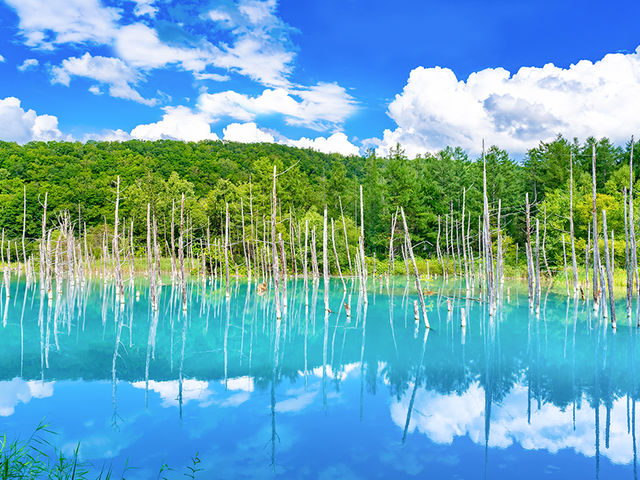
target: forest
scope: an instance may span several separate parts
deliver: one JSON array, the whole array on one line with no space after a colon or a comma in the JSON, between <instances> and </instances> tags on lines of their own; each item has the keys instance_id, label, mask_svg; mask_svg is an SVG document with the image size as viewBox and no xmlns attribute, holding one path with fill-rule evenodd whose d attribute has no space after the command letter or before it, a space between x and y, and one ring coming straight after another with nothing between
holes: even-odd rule
<instances>
[{"instance_id":1,"label":"forest","mask_svg":"<svg viewBox=\"0 0 640 480\"><path fill-rule=\"evenodd\" d=\"M25 197L27 250L35 254L40 236L45 192L48 198L48 223L54 227L60 214L68 211L77 231L85 229L95 252L99 251L105 230L110 231L113 221L117 176L120 180L120 215L125 225L133 221L135 246L144 252L147 204L157 219L159 236L167 238L173 207L185 193L185 211L195 236L202 237L208 225L213 236L223 234L226 203L229 207L231 238L240 239L243 214L247 217L250 199L257 226L271 214L270 194L274 164L278 172L278 213L282 232L287 233L286 219L299 224L305 222L321 228L324 207L341 228L344 217L349 244L356 245L362 219L364 226L366 256L387 257L392 216L400 206L405 211L417 257L436 257L438 231L444 248L447 228L451 237L461 221L463 194L470 238L476 238L483 207L482 156L472 157L459 148L447 148L436 153L407 158L400 144L386 157L379 157L371 150L363 157L321 153L311 150L264 143L249 144L215 141L192 143L165 140L114 142L34 142L23 145L0 141L0 224L6 240L18 240L22 235ZM629 162L633 147L635 159L640 159L640 147L630 141L621 147L605 139L588 138L582 143L559 136L549 143L542 142L518 160L495 145L486 149L487 190L491 220L495 225L499 200L505 264L514 264L517 251L524 265L525 221L525 194L529 196L532 217L544 225L544 240L548 267L556 272L563 264L562 234L568 239L569 222L570 165L573 160L573 194L576 252L584 252L592 213L592 152L595 144L598 213L606 208L610 231L624 238L624 192L630 184ZM616 264L625 265L624 247L615 251ZM363 219L360 214L360 185L363 189ZM636 183L640 162L635 161L633 178ZM344 256L344 239L337 248Z\"/></svg>"}]
</instances>

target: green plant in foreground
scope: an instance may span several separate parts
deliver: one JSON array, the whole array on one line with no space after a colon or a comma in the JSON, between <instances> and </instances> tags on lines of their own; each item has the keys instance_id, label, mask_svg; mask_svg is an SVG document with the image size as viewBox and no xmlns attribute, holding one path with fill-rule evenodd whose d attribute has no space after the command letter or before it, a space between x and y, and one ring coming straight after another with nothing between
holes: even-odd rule
<instances>
[{"instance_id":1,"label":"green plant in foreground","mask_svg":"<svg viewBox=\"0 0 640 480\"><path fill-rule=\"evenodd\" d=\"M29 437L24 440L17 439L9 442L4 434L0 442L0 480L28 480L41 479L64 480L83 480L87 479L104 480L126 479L125 474L133 469L127 460L121 474L116 477L111 465L103 465L99 472L91 463L81 460L79 456L80 442L76 445L72 455L68 456L48 441L46 436L57 434L41 421ZM184 476L191 479L195 479L198 472L203 469L198 467L201 461L197 452L187 467ZM174 471L164 461L158 473L158 479L168 480L166 472Z\"/></svg>"}]
</instances>

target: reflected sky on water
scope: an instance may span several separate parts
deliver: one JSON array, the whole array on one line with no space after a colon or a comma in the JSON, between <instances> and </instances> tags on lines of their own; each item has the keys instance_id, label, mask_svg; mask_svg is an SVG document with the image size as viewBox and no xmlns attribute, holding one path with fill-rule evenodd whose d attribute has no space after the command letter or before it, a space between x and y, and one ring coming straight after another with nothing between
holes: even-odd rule
<instances>
[{"instance_id":1,"label":"reflected sky on water","mask_svg":"<svg viewBox=\"0 0 640 480\"><path fill-rule=\"evenodd\" d=\"M82 289L66 288L60 297L41 297L39 287L13 282L8 300L2 291L0 350L0 426L9 437L28 435L43 418L58 433L52 440L69 454L79 441L81 457L97 465L112 464L117 474L127 460L135 467L126 478L155 478L164 461L180 475L197 452L201 461L199 478L512 478L636 478L636 416L638 393L638 331L626 322L623 302L619 304L618 329L615 334L589 302L543 292L540 316L531 313L523 285L505 284L497 313L492 317L477 292L468 295L451 279L447 285L433 280L427 286L427 310L432 329L428 331L414 320L415 286L399 278L389 282L370 282L365 303L356 284L331 279L330 313L325 314L323 285L289 280L286 310L281 322L276 322L272 291L258 296L255 286L239 280L233 283L229 300L220 284L189 283L189 310L183 314L179 290L163 286L157 312L151 311L144 281L126 289L124 305L115 301L114 286L94 283ZM460 328L462 308L467 314L467 328ZM448 312L447 298L452 299L453 311Z\"/></svg>"}]
</instances>

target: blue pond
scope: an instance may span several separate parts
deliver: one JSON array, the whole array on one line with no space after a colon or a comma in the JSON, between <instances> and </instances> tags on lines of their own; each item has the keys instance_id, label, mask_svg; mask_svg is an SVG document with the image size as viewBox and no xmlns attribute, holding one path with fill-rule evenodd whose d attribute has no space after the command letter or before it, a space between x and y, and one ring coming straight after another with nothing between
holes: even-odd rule
<instances>
[{"instance_id":1,"label":"blue pond","mask_svg":"<svg viewBox=\"0 0 640 480\"><path fill-rule=\"evenodd\" d=\"M164 463L178 479L196 456L200 461L196 478L310 478L334 479L405 478L559 478L636 478L636 410L640 391L638 329L629 326L620 303L617 333L611 330L589 302L543 292L540 315L530 312L525 290L518 284L506 284L496 314L490 317L485 303L460 291L460 284L430 281L426 298L431 331L414 321L415 286L400 278L369 284L365 303L355 284L332 279L329 295L330 313L325 315L323 286L290 279L287 288L287 306L281 322L276 322L272 291L258 296L255 286L240 280L233 282L229 299L220 284L188 284L189 310L183 314L178 288L163 286L157 314L150 309L147 286L141 281L126 289L124 305L115 301L114 286L93 283L81 289L66 288L61 296L41 298L39 287L13 282L8 300L2 292L0 343L0 433L25 439L43 419L57 433L49 440L70 455L79 443L81 458L99 467L110 464L117 475L129 464L126 478L156 478ZM466 311L467 328L460 328L462 307ZM453 311L449 313L446 298L452 298Z\"/></svg>"}]
</instances>

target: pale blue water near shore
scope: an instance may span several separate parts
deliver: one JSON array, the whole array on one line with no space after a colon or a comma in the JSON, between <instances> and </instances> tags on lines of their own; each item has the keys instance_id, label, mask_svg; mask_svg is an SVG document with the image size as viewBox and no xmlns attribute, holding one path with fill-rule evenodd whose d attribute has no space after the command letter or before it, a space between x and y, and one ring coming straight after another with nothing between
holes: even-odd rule
<instances>
[{"instance_id":1,"label":"pale blue water near shore","mask_svg":"<svg viewBox=\"0 0 640 480\"><path fill-rule=\"evenodd\" d=\"M115 304L113 288L94 283L82 290L66 288L61 298L41 301L39 288L13 282L9 300L2 295L0 341L0 434L27 436L43 418L58 434L51 440L69 454L80 441L80 457L97 465L111 464L117 474L129 459L127 478L156 478L163 461L174 469L178 478L197 452L200 459L198 478L523 478L637 478L636 412L640 393L638 331L625 320L622 301L618 306L618 329L615 334L587 303L551 293L543 298L540 316L530 313L524 287L511 284L495 317L489 317L485 304L474 299L454 299L452 313L448 312L446 296L460 295L453 285L431 282L426 300L431 329L427 336L423 325L416 329L413 311L416 289L401 279L369 286L366 306L350 282L346 295L338 279L332 279L329 301L333 312L325 318L323 285L309 289L307 308L302 281L289 281L286 315L277 324L271 295L259 296L242 281L233 282L228 302L221 287L189 284L189 311L183 315L177 290L163 286L157 317L150 308L145 283L136 284L140 299L128 288L124 306ZM467 309L467 328L460 328L461 307ZM344 306L350 297L351 317L347 317Z\"/></svg>"}]
</instances>

